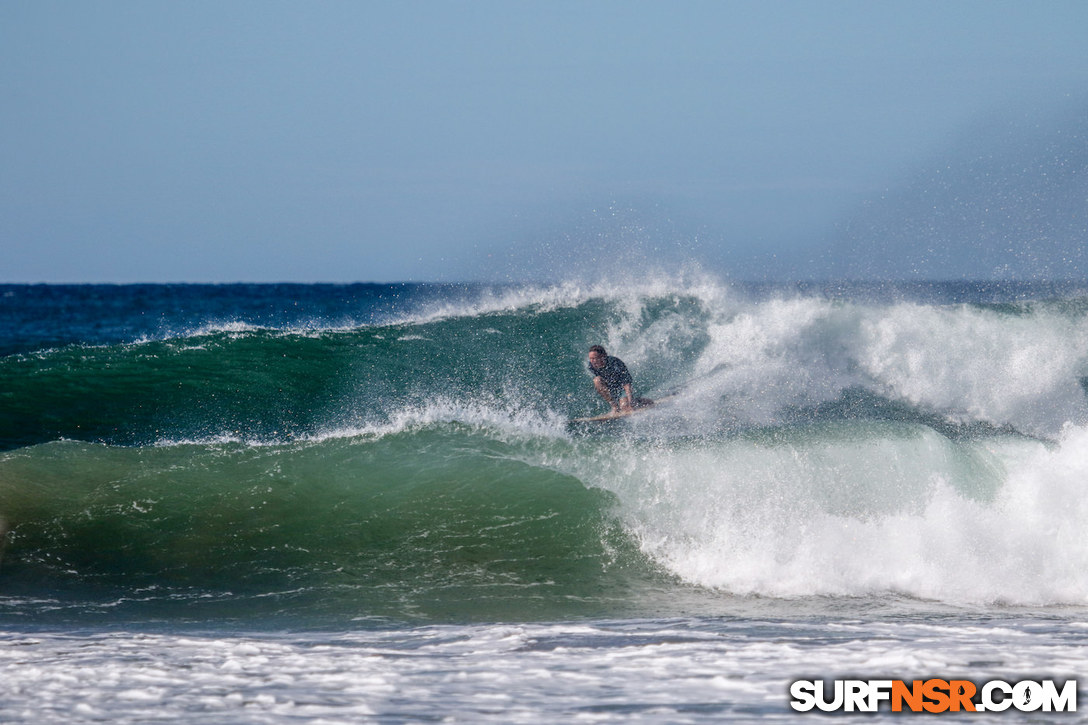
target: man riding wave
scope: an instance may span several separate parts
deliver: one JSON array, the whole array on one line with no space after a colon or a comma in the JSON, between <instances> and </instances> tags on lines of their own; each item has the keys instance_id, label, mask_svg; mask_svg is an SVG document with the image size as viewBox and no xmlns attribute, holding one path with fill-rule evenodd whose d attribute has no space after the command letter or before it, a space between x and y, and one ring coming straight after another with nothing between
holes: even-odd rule
<instances>
[{"instance_id":1,"label":"man riding wave","mask_svg":"<svg viewBox=\"0 0 1088 725\"><path fill-rule=\"evenodd\" d=\"M610 405L613 413L632 410L649 402L636 398L633 393L633 380L624 362L617 357L608 355L604 347L600 345L594 345L589 350L588 367L594 381L594 386L599 395Z\"/></svg>"}]
</instances>

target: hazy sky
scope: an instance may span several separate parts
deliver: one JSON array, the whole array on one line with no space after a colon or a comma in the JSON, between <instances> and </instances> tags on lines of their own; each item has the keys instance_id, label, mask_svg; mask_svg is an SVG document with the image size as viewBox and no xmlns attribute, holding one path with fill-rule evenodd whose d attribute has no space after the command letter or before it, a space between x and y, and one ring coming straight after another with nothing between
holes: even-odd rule
<instances>
[{"instance_id":1,"label":"hazy sky","mask_svg":"<svg viewBox=\"0 0 1088 725\"><path fill-rule=\"evenodd\" d=\"M820 251L846 219L937 159L979 119L1065 103L1088 90L1088 1L1029 1L593 2L463 2L87 1L5 0L0 7L0 282L493 280L508 275L562 275L609 244L630 243L666 257L692 256L741 276L785 274Z\"/></svg>"}]
</instances>

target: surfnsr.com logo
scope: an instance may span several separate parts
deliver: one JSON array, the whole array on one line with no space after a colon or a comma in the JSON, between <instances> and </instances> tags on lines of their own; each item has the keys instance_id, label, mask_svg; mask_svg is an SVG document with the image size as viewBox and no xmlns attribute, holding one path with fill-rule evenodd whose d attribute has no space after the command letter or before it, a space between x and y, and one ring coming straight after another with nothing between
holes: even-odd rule
<instances>
[{"instance_id":1,"label":"surfnsr.com logo","mask_svg":"<svg viewBox=\"0 0 1088 725\"><path fill-rule=\"evenodd\" d=\"M1060 686L1053 680L1027 680L1011 683L999 680L990 681L979 686L968 680L935 679L907 681L899 680L835 680L829 683L822 680L797 680L790 685L791 706L795 711L806 712L816 709L826 712L876 712L885 704L894 712L936 713L953 712L1001 712L1011 709L1022 712L1076 712L1077 688L1075 680L1067 680Z\"/></svg>"}]
</instances>

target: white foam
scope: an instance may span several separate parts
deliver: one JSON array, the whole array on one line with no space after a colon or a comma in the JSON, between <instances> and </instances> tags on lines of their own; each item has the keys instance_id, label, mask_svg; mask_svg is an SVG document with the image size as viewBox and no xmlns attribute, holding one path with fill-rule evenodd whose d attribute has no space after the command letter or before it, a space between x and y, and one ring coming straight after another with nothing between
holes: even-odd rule
<instances>
[{"instance_id":1,"label":"white foam","mask_svg":"<svg viewBox=\"0 0 1088 725\"><path fill-rule=\"evenodd\" d=\"M775 596L822 595L864 596L887 591L958 604L1008 603L1021 605L1088 604L1088 504L1083 495L1083 482L1088 479L1088 428L1069 426L1056 447L1020 439L996 439L973 443L954 443L925 428L832 431L789 441L736 440L722 443L618 450L578 475L614 492L621 498L621 514L647 554L688 582L736 593Z\"/></svg>"},{"instance_id":2,"label":"white foam","mask_svg":"<svg viewBox=\"0 0 1088 725\"><path fill-rule=\"evenodd\" d=\"M965 420L981 420L999 424L1010 423L1022 430L1055 433L1065 422L1086 420L1085 396L1077 381L1088 361L1088 318L1076 319L1040 311L1018 316L963 306L947 308L903 303L868 314L861 325L854 351L862 368L893 395Z\"/></svg>"},{"instance_id":3,"label":"white foam","mask_svg":"<svg viewBox=\"0 0 1088 725\"><path fill-rule=\"evenodd\" d=\"M554 437L558 435L565 435L566 419L553 412L536 410L517 406L508 401L473 401L439 396L425 403L396 410L387 422L338 429L321 434L321 436L342 437L346 435L387 435L410 430L454 423L496 431L504 431L522 437Z\"/></svg>"},{"instance_id":4,"label":"white foam","mask_svg":"<svg viewBox=\"0 0 1088 725\"><path fill-rule=\"evenodd\" d=\"M800 677L918 678L932 676L1015 681L1044 672L1056 678L1074 677L1088 666L1084 638L1056 625L1043 631L1031 620L1005 620L995 624L959 619L931 623L904 621L739 621L728 618L711 620L646 621L422 627L328 635L201 635L113 632L65 634L0 632L0 695L6 719L49 724L104 719L126 722L185 721L285 723L298 722L434 721L498 723L647 722L798 721L788 704L789 682Z\"/></svg>"},{"instance_id":5,"label":"white foam","mask_svg":"<svg viewBox=\"0 0 1088 725\"><path fill-rule=\"evenodd\" d=\"M689 388L692 399L718 403L711 412L718 415L725 406L731 415L753 425L776 423L783 409L835 400L845 389L860 388L958 423L984 422L1046 436L1055 436L1066 422L1088 423L1088 406L1079 379L1088 372L1088 318L1067 316L1040 309L1018 315L971 307L911 304L871 305L832 302L811 298L774 299L742 304L728 297L706 307L704 325L708 343L691 366L693 382ZM617 324L616 337L630 337L632 333ZM642 331L642 337L653 337L654 331ZM700 331L683 333L691 340Z\"/></svg>"},{"instance_id":6,"label":"white foam","mask_svg":"<svg viewBox=\"0 0 1088 725\"><path fill-rule=\"evenodd\" d=\"M733 306L715 310L707 325L709 343L693 367L697 380L693 389L701 399L724 401L734 415L750 423L762 424L774 422L784 406L812 404L833 399L854 381L849 373L850 362L843 346L851 340L855 314L820 300L804 299L774 300L738 307Z\"/></svg>"}]
</instances>

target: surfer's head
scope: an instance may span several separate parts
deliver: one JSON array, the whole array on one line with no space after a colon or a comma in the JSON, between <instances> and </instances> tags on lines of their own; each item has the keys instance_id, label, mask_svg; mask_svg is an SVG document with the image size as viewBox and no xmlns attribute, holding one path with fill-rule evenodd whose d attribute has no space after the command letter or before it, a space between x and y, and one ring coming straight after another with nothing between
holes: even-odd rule
<instances>
[{"instance_id":1,"label":"surfer's head","mask_svg":"<svg viewBox=\"0 0 1088 725\"><path fill-rule=\"evenodd\" d=\"M589 350L589 363L595 367L600 367L604 365L607 359L607 353L604 347L600 345L593 345Z\"/></svg>"}]
</instances>

